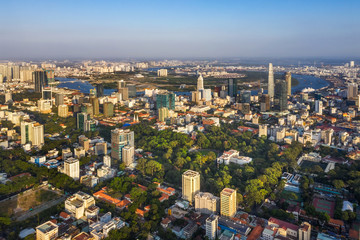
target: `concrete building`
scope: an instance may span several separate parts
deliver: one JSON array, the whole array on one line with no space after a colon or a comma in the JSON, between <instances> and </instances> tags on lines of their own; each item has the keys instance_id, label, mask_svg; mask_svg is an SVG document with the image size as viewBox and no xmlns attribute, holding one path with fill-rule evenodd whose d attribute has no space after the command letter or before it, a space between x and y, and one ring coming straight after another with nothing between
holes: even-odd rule
<instances>
[{"instance_id":1,"label":"concrete building","mask_svg":"<svg viewBox=\"0 0 360 240\"><path fill-rule=\"evenodd\" d=\"M206 236L207 236L209 240L215 240L218 234L218 216L214 215L212 215L206 219L206 227L205 225L206 232Z\"/></svg>"},{"instance_id":2,"label":"concrete building","mask_svg":"<svg viewBox=\"0 0 360 240\"><path fill-rule=\"evenodd\" d=\"M111 166L111 157L107 155L104 155L103 158L103 162L104 166L106 166L110 168Z\"/></svg>"},{"instance_id":3,"label":"concrete building","mask_svg":"<svg viewBox=\"0 0 360 240\"><path fill-rule=\"evenodd\" d=\"M125 146L122 150L122 155L123 155L122 159L123 163L127 166L130 166L134 161L134 156L135 148L132 146Z\"/></svg>"},{"instance_id":4,"label":"concrete building","mask_svg":"<svg viewBox=\"0 0 360 240\"><path fill-rule=\"evenodd\" d=\"M160 122L164 122L169 116L169 109L165 107L161 108L159 108L158 111L158 119Z\"/></svg>"},{"instance_id":5,"label":"concrete building","mask_svg":"<svg viewBox=\"0 0 360 240\"><path fill-rule=\"evenodd\" d=\"M285 77L285 79L287 87L287 95L290 96L291 96L291 89L292 85L291 74L290 72L286 72Z\"/></svg>"},{"instance_id":6,"label":"concrete building","mask_svg":"<svg viewBox=\"0 0 360 240\"><path fill-rule=\"evenodd\" d=\"M98 142L97 144L96 142L95 149L95 155L106 155L107 153L107 142Z\"/></svg>"},{"instance_id":7,"label":"concrete building","mask_svg":"<svg viewBox=\"0 0 360 240\"><path fill-rule=\"evenodd\" d=\"M83 192L79 191L65 200L65 211L67 212L77 219L81 218L81 217L85 216L85 211L90 207L95 205L95 198L90 195Z\"/></svg>"},{"instance_id":8,"label":"concrete building","mask_svg":"<svg viewBox=\"0 0 360 240\"><path fill-rule=\"evenodd\" d=\"M203 78L201 74L200 74L197 80L197 91L203 90L204 89Z\"/></svg>"},{"instance_id":9,"label":"concrete building","mask_svg":"<svg viewBox=\"0 0 360 240\"><path fill-rule=\"evenodd\" d=\"M320 115L324 114L323 113L323 102L320 100L316 100L315 103L315 112Z\"/></svg>"},{"instance_id":10,"label":"concrete building","mask_svg":"<svg viewBox=\"0 0 360 240\"><path fill-rule=\"evenodd\" d=\"M58 226L54 223L50 221L48 221L36 227L36 240L53 240L57 238L58 236Z\"/></svg>"},{"instance_id":11,"label":"concrete building","mask_svg":"<svg viewBox=\"0 0 360 240\"><path fill-rule=\"evenodd\" d=\"M274 76L273 67L272 63L269 63L268 76L268 94L270 98L271 102L274 97Z\"/></svg>"},{"instance_id":12,"label":"concrete building","mask_svg":"<svg viewBox=\"0 0 360 240\"><path fill-rule=\"evenodd\" d=\"M134 147L134 132L129 130L129 129L124 130L122 129L115 129L111 131L111 157L116 160L122 161L123 160L122 155L122 149L126 146Z\"/></svg>"},{"instance_id":13,"label":"concrete building","mask_svg":"<svg viewBox=\"0 0 360 240\"><path fill-rule=\"evenodd\" d=\"M356 100L358 96L358 84L354 83L350 83L348 84L347 93L347 98L350 100Z\"/></svg>"},{"instance_id":14,"label":"concrete building","mask_svg":"<svg viewBox=\"0 0 360 240\"><path fill-rule=\"evenodd\" d=\"M216 214L219 210L219 197L217 197L210 193L206 192L200 192L195 195L195 211L200 212L206 214Z\"/></svg>"},{"instance_id":15,"label":"concrete building","mask_svg":"<svg viewBox=\"0 0 360 240\"><path fill-rule=\"evenodd\" d=\"M75 180L79 180L80 176L80 173L79 160L71 157L71 158L66 159L64 162L64 173Z\"/></svg>"},{"instance_id":16,"label":"concrete building","mask_svg":"<svg viewBox=\"0 0 360 240\"><path fill-rule=\"evenodd\" d=\"M236 190L228 188L225 188L221 191L220 196L220 212L221 216L230 217L234 217L237 211L236 192Z\"/></svg>"},{"instance_id":17,"label":"concrete building","mask_svg":"<svg viewBox=\"0 0 360 240\"><path fill-rule=\"evenodd\" d=\"M44 126L36 122L28 121L22 121L21 124L21 144L31 143L33 147L34 146L39 147L43 146L44 142Z\"/></svg>"},{"instance_id":18,"label":"concrete building","mask_svg":"<svg viewBox=\"0 0 360 240\"><path fill-rule=\"evenodd\" d=\"M264 125L259 125L259 137L263 136L267 137L267 125L263 124Z\"/></svg>"},{"instance_id":19,"label":"concrete building","mask_svg":"<svg viewBox=\"0 0 360 240\"><path fill-rule=\"evenodd\" d=\"M300 227L298 231L298 239L301 240L310 240L311 234L311 224L310 224L307 222L303 222Z\"/></svg>"},{"instance_id":20,"label":"concrete building","mask_svg":"<svg viewBox=\"0 0 360 240\"><path fill-rule=\"evenodd\" d=\"M182 174L182 198L185 200L189 201L190 204L194 204L193 203L195 199L195 195L200 192L200 173L190 170L188 170Z\"/></svg>"},{"instance_id":21,"label":"concrete building","mask_svg":"<svg viewBox=\"0 0 360 240\"><path fill-rule=\"evenodd\" d=\"M157 72L157 76L160 77L167 77L168 73L167 69L158 69Z\"/></svg>"},{"instance_id":22,"label":"concrete building","mask_svg":"<svg viewBox=\"0 0 360 240\"><path fill-rule=\"evenodd\" d=\"M68 106L66 105L59 105L58 108L58 116L60 117L64 117L64 118L68 117Z\"/></svg>"},{"instance_id":23,"label":"concrete building","mask_svg":"<svg viewBox=\"0 0 360 240\"><path fill-rule=\"evenodd\" d=\"M85 156L86 152L84 148L82 147L78 147L74 149L74 157L80 159L80 158Z\"/></svg>"}]
</instances>

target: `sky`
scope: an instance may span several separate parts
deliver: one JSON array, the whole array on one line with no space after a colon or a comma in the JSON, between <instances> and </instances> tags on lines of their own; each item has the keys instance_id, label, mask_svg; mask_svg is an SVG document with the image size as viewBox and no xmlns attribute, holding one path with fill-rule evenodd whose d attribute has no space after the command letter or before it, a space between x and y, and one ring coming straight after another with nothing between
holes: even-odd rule
<instances>
[{"instance_id":1,"label":"sky","mask_svg":"<svg viewBox=\"0 0 360 240\"><path fill-rule=\"evenodd\" d=\"M238 0L234 1L230 0L170 0L166 1L148 0L45 0L6 0L1 3L0 26L0 59L31 59L42 58L47 59L136 58L140 59L171 58L228 58L249 57L253 58L270 57L278 58L291 57L332 57L336 58L360 56L360 0L354 0Z\"/></svg>"}]
</instances>

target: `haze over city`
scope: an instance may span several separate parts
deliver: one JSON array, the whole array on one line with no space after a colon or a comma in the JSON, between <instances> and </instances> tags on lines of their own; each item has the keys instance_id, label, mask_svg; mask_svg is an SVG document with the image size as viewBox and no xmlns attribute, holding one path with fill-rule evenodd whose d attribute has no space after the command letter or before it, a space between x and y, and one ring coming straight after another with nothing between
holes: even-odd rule
<instances>
[{"instance_id":1,"label":"haze over city","mask_svg":"<svg viewBox=\"0 0 360 240\"><path fill-rule=\"evenodd\" d=\"M2 6L3 12L0 17L0 59L46 59L137 58L145 59L154 58L202 58L253 57L357 57L360 53L360 16L358 12L360 2L355 0L343 1L322 0L316 1L202 1L58 1L3 1Z\"/></svg>"}]
</instances>

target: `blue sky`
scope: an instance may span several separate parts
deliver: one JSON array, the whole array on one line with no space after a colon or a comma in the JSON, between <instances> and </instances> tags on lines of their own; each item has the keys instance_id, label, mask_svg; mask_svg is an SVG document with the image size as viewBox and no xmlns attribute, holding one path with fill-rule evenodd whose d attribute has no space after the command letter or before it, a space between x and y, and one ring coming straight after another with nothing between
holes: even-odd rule
<instances>
[{"instance_id":1,"label":"blue sky","mask_svg":"<svg viewBox=\"0 0 360 240\"><path fill-rule=\"evenodd\" d=\"M360 1L356 0L334 1L286 0L254 0L242 1L220 0L216 1L206 0L150 1L130 0L126 1L58 0L7 0L2 3L2 13L0 17L0 59L39 58L153 58L182 58L205 57L215 58L226 57L360 57Z\"/></svg>"}]
</instances>

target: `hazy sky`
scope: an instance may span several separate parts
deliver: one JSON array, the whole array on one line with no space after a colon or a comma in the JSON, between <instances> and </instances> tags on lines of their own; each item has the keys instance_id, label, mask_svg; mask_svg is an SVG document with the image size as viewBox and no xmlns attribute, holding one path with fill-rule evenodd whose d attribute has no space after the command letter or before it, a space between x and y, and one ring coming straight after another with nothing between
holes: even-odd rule
<instances>
[{"instance_id":1,"label":"hazy sky","mask_svg":"<svg viewBox=\"0 0 360 240\"><path fill-rule=\"evenodd\" d=\"M215 1L207 0L170 0L166 1L146 0L131 0L123 1L117 0L87 1L77 0L4 0L1 5L0 24L0 59L39 58L119 58L132 57L136 58L239 57L360 57L360 0L253 0L241 1L219 0Z\"/></svg>"}]
</instances>

